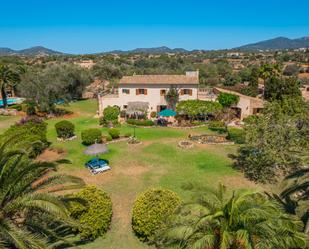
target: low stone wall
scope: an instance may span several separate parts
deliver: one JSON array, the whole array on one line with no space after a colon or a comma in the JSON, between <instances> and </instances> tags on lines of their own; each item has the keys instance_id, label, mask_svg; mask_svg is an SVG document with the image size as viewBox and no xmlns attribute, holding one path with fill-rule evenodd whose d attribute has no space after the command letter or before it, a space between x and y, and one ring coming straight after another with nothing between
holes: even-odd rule
<instances>
[{"instance_id":1,"label":"low stone wall","mask_svg":"<svg viewBox=\"0 0 309 249\"><path fill-rule=\"evenodd\" d=\"M57 141L63 142L70 141L77 139L77 136L75 135L69 138L61 138L57 137Z\"/></svg>"}]
</instances>

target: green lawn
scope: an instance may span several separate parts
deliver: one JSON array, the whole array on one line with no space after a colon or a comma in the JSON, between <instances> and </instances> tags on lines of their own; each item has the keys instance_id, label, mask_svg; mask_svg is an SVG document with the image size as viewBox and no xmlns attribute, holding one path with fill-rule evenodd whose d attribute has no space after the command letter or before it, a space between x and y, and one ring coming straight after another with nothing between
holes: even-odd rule
<instances>
[{"instance_id":1,"label":"green lawn","mask_svg":"<svg viewBox=\"0 0 309 249\"><path fill-rule=\"evenodd\" d=\"M257 187L244 179L242 175L231 167L232 161L228 158L228 154L236 152L237 147L233 145L201 145L195 144L194 148L185 150L176 146L180 140L186 139L189 134L199 134L210 132L207 128L189 129L155 128L136 128L136 135L143 143L139 145L129 145L125 142L119 142L108 145L110 152L104 156L110 163L112 170L99 175L93 176L84 168L84 164L90 157L83 154L85 146L81 144L80 134L83 129L95 127L100 128L104 134L108 129L98 126L98 119L94 117L97 107L95 99L73 103L67 108L75 113L67 118L75 124L78 139L67 142L57 142L54 126L61 118L48 120L48 138L54 148L61 148L65 150L65 158L70 159L72 164L60 166L60 171L81 177L88 183L102 188L110 194L113 202L113 218L110 231L103 237L80 247L86 249L123 249L141 249L152 248L137 239L132 232L130 223L132 206L137 195L149 187L164 187L175 191L185 200L189 200L191 193L186 190L187 186L193 185L216 186L220 181L231 188ZM129 132L133 133L133 127L124 125L119 128L122 134Z\"/></svg>"},{"instance_id":2,"label":"green lawn","mask_svg":"<svg viewBox=\"0 0 309 249\"><path fill-rule=\"evenodd\" d=\"M0 116L0 134L6 129L9 127L21 118L20 116Z\"/></svg>"}]
</instances>

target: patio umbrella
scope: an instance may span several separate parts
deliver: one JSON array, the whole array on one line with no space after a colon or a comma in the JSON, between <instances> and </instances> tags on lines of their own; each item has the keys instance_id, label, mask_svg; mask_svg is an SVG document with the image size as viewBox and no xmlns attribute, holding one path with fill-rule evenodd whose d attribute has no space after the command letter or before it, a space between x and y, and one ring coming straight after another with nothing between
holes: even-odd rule
<instances>
[{"instance_id":1,"label":"patio umbrella","mask_svg":"<svg viewBox=\"0 0 309 249\"><path fill-rule=\"evenodd\" d=\"M158 116L165 117L173 117L177 115L178 114L174 111L170 109L166 109L158 113Z\"/></svg>"},{"instance_id":2,"label":"patio umbrella","mask_svg":"<svg viewBox=\"0 0 309 249\"><path fill-rule=\"evenodd\" d=\"M89 155L96 155L96 156L100 154L104 154L108 152L108 149L106 145L104 144L100 144L96 143L92 145L88 147L86 147L88 148L84 150L84 154Z\"/></svg>"}]
</instances>

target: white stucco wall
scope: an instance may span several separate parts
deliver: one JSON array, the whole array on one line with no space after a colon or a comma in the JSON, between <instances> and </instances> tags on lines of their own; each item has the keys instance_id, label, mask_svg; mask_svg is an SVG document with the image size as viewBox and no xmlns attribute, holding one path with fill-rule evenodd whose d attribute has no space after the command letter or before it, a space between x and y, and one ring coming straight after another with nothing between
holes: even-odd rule
<instances>
[{"instance_id":1,"label":"white stucco wall","mask_svg":"<svg viewBox=\"0 0 309 249\"><path fill-rule=\"evenodd\" d=\"M118 93L118 97L108 96L99 97L100 111L100 115L105 107L110 106L116 105L123 109L123 106L128 104L128 102L136 102L134 101L149 102L149 112L153 111L157 111L157 106L162 105L167 105L165 97L160 95L160 91L164 89L167 93L170 88L171 88L171 84L157 84L153 85L147 84L123 84L119 86ZM184 94L186 95L179 95L179 101L193 99L197 99L198 91L198 84L194 85L190 84L186 85L182 84L183 85L177 85L177 89L181 90L182 89L192 89L192 95ZM136 95L136 89L147 89L147 95L142 94ZM123 93L123 89L130 89L130 94Z\"/></svg>"},{"instance_id":2,"label":"white stucco wall","mask_svg":"<svg viewBox=\"0 0 309 249\"><path fill-rule=\"evenodd\" d=\"M237 104L237 107L241 109L241 120L246 117L252 114L252 111L250 107L250 99L245 98L241 97L240 96L239 101Z\"/></svg>"}]
</instances>

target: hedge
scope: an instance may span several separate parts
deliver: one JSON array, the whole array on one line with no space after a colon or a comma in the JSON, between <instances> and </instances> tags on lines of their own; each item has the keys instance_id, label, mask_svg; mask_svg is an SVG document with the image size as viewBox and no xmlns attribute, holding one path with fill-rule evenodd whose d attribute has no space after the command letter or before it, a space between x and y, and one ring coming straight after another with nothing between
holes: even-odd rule
<instances>
[{"instance_id":1,"label":"hedge","mask_svg":"<svg viewBox=\"0 0 309 249\"><path fill-rule=\"evenodd\" d=\"M71 197L83 200L83 201L77 202L74 201L70 203L69 208L72 217L78 220L80 224L78 231L82 239L94 239L104 234L109 228L111 222L112 214L112 203L110 197L103 191L93 186L88 186ZM85 201L87 203L82 203Z\"/></svg>"},{"instance_id":2,"label":"hedge","mask_svg":"<svg viewBox=\"0 0 309 249\"><path fill-rule=\"evenodd\" d=\"M131 119L127 119L127 121L126 122L131 125L142 126L153 126L154 124L155 123L151 120L145 120Z\"/></svg>"},{"instance_id":3,"label":"hedge","mask_svg":"<svg viewBox=\"0 0 309 249\"><path fill-rule=\"evenodd\" d=\"M101 130L94 128L90 128L92 129L88 129L83 131L82 130L81 137L83 144L88 145L89 145L93 144L97 142L100 143L102 138L102 135Z\"/></svg>"},{"instance_id":4,"label":"hedge","mask_svg":"<svg viewBox=\"0 0 309 249\"><path fill-rule=\"evenodd\" d=\"M67 138L73 137L74 135L75 128L74 124L69 121L65 120L64 120L55 124L55 128L57 133L57 137L66 139Z\"/></svg>"},{"instance_id":5,"label":"hedge","mask_svg":"<svg viewBox=\"0 0 309 249\"><path fill-rule=\"evenodd\" d=\"M245 131L243 129L232 127L228 127L228 136L227 138L233 141L238 144L242 144L245 143Z\"/></svg>"},{"instance_id":6,"label":"hedge","mask_svg":"<svg viewBox=\"0 0 309 249\"><path fill-rule=\"evenodd\" d=\"M153 240L156 232L164 227L164 224L166 224L166 220L174 213L176 209L180 204L180 199L178 195L170 190L164 189L158 188L160 189L150 189L139 195L135 201L133 208L132 221L132 226L133 230L140 240L145 241L149 241Z\"/></svg>"},{"instance_id":7,"label":"hedge","mask_svg":"<svg viewBox=\"0 0 309 249\"><path fill-rule=\"evenodd\" d=\"M114 139L116 139L120 137L120 131L118 129L114 128L110 128L108 131L109 135Z\"/></svg>"},{"instance_id":8,"label":"hedge","mask_svg":"<svg viewBox=\"0 0 309 249\"><path fill-rule=\"evenodd\" d=\"M215 131L221 133L222 133L226 132L226 128L224 122L220 121L210 121L208 124L208 128L213 131Z\"/></svg>"}]
</instances>

